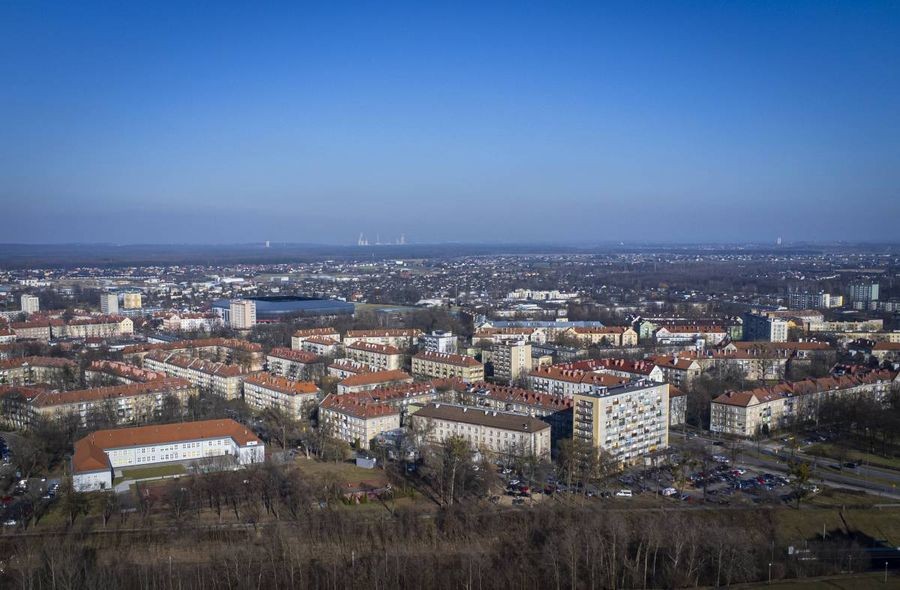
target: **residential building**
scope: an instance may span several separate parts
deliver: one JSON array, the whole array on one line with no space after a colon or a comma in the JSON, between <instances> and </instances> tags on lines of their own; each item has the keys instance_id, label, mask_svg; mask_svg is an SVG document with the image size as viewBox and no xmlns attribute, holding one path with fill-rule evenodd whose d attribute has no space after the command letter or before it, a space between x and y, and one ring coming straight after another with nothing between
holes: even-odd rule
<instances>
[{"instance_id":1,"label":"residential building","mask_svg":"<svg viewBox=\"0 0 900 590\"><path fill-rule=\"evenodd\" d=\"M116 472L126 467L143 467L176 462L202 462L224 457L235 465L245 465L264 462L265 458L265 447L252 431L231 419L191 422L97 431L77 441L72 461L73 486L76 491L85 492L111 489Z\"/></svg>"},{"instance_id":2,"label":"residential building","mask_svg":"<svg viewBox=\"0 0 900 590\"><path fill-rule=\"evenodd\" d=\"M712 400L710 408L710 431L746 437L769 433L794 424L814 421L817 417L822 402L833 398L861 396L880 402L887 402L893 389L900 381L896 372L880 370L866 373L838 375L816 379L780 383L774 386L724 393Z\"/></svg>"},{"instance_id":3,"label":"residential building","mask_svg":"<svg viewBox=\"0 0 900 590\"><path fill-rule=\"evenodd\" d=\"M517 456L533 456L549 458L551 449L551 429L550 425L536 418L517 414L444 403L431 403L419 410L411 417L414 423L421 426L421 430L426 433L426 439L433 444L445 444L450 438L458 437L467 441L473 448L487 454Z\"/></svg>"},{"instance_id":4,"label":"residential building","mask_svg":"<svg viewBox=\"0 0 900 590\"><path fill-rule=\"evenodd\" d=\"M572 437L572 413L573 401L571 397L554 395L508 386L480 382L471 384L458 394L459 401L465 405L530 416L546 422L551 428L551 438L552 442Z\"/></svg>"},{"instance_id":5,"label":"residential building","mask_svg":"<svg viewBox=\"0 0 900 590\"><path fill-rule=\"evenodd\" d=\"M683 425L686 423L687 399L687 394L675 386L670 385L669 390L669 427Z\"/></svg>"},{"instance_id":6,"label":"residential building","mask_svg":"<svg viewBox=\"0 0 900 590\"><path fill-rule=\"evenodd\" d=\"M522 340L513 342L503 342L495 344L492 348L492 359L494 380L511 384L527 376L531 368L531 345Z\"/></svg>"},{"instance_id":7,"label":"residential building","mask_svg":"<svg viewBox=\"0 0 900 590\"><path fill-rule=\"evenodd\" d=\"M857 281L850 284L848 288L848 297L850 303L863 303L867 304L879 300L879 283L868 281Z\"/></svg>"},{"instance_id":8,"label":"residential building","mask_svg":"<svg viewBox=\"0 0 900 590\"><path fill-rule=\"evenodd\" d=\"M163 329L172 332L180 332L197 331L210 332L214 329L223 326L222 320L217 314L209 312L205 313L196 313L183 312L167 315L163 321Z\"/></svg>"},{"instance_id":9,"label":"residential building","mask_svg":"<svg viewBox=\"0 0 900 590\"><path fill-rule=\"evenodd\" d=\"M321 357L334 357L340 352L341 348L340 342L325 336L312 336L301 341L299 350L309 352Z\"/></svg>"},{"instance_id":10,"label":"residential building","mask_svg":"<svg viewBox=\"0 0 900 590\"><path fill-rule=\"evenodd\" d=\"M36 296L28 294L23 294L20 298L20 310L27 315L38 312L40 308L39 298Z\"/></svg>"},{"instance_id":11,"label":"residential building","mask_svg":"<svg viewBox=\"0 0 900 590\"><path fill-rule=\"evenodd\" d=\"M440 331L433 331L429 334L426 334L421 337L422 349L427 352L447 353L452 354L457 353L457 339L451 331Z\"/></svg>"},{"instance_id":12,"label":"residential building","mask_svg":"<svg viewBox=\"0 0 900 590\"><path fill-rule=\"evenodd\" d=\"M112 316L94 316L86 318L76 318L58 327L53 327L54 337L59 337L83 339L90 338L114 338L133 334L133 321L125 316L114 315Z\"/></svg>"},{"instance_id":13,"label":"residential building","mask_svg":"<svg viewBox=\"0 0 900 590\"><path fill-rule=\"evenodd\" d=\"M125 292L123 295L123 309L140 309L142 306L142 292Z\"/></svg>"},{"instance_id":14,"label":"residential building","mask_svg":"<svg viewBox=\"0 0 900 590\"><path fill-rule=\"evenodd\" d=\"M117 293L102 293L100 296L100 309L102 314L107 315L115 315L119 313L118 297Z\"/></svg>"},{"instance_id":15,"label":"residential building","mask_svg":"<svg viewBox=\"0 0 900 590\"><path fill-rule=\"evenodd\" d=\"M282 377L265 373L256 373L246 377L243 384L244 400L253 410L277 409L293 419L303 419L308 417L312 409L315 408L320 391L313 382L303 381L295 381Z\"/></svg>"},{"instance_id":16,"label":"residential building","mask_svg":"<svg viewBox=\"0 0 900 590\"><path fill-rule=\"evenodd\" d=\"M623 347L629 347L638 345L638 335L636 331L630 327L626 326L606 326L602 327L577 327L569 329L566 333L571 335L578 339L583 346L596 345L600 346Z\"/></svg>"},{"instance_id":17,"label":"residential building","mask_svg":"<svg viewBox=\"0 0 900 590\"><path fill-rule=\"evenodd\" d=\"M101 360L92 361L84 373L85 381L91 384L121 384L144 383L160 379L166 378L165 373L145 369L119 361Z\"/></svg>"},{"instance_id":18,"label":"residential building","mask_svg":"<svg viewBox=\"0 0 900 590\"><path fill-rule=\"evenodd\" d=\"M239 366L225 364L163 351L156 351L147 355L143 361L144 368L162 372L169 376L185 379L198 388L227 399L240 399L242 391L242 383L246 375Z\"/></svg>"},{"instance_id":19,"label":"residential building","mask_svg":"<svg viewBox=\"0 0 900 590\"><path fill-rule=\"evenodd\" d=\"M342 342L345 347L360 342L393 346L403 350L407 349L414 345L422 335L421 331L417 329L378 329L374 330L354 330L348 331L344 337Z\"/></svg>"},{"instance_id":20,"label":"residential building","mask_svg":"<svg viewBox=\"0 0 900 590\"><path fill-rule=\"evenodd\" d=\"M665 355L650 357L650 361L657 365L662 371L664 380L680 388L690 388L694 380L702 373L702 369L699 363L693 358L677 355Z\"/></svg>"},{"instance_id":21,"label":"residential building","mask_svg":"<svg viewBox=\"0 0 900 590\"><path fill-rule=\"evenodd\" d=\"M338 359L328 365L327 371L328 375L339 379L343 379L355 375L372 372L368 365L347 359Z\"/></svg>"},{"instance_id":22,"label":"residential building","mask_svg":"<svg viewBox=\"0 0 900 590\"><path fill-rule=\"evenodd\" d=\"M370 390L391 385L395 385L403 383L413 383L413 377L404 371L396 370L389 370L357 374L347 377L338 383L337 388L337 392L339 395Z\"/></svg>"},{"instance_id":23,"label":"residential building","mask_svg":"<svg viewBox=\"0 0 900 590\"><path fill-rule=\"evenodd\" d=\"M669 417L669 385L645 381L609 388L597 388L591 392L574 394L574 408L573 437L605 452L616 462L626 465L638 464L651 454L668 447Z\"/></svg>"},{"instance_id":24,"label":"residential building","mask_svg":"<svg viewBox=\"0 0 900 590\"><path fill-rule=\"evenodd\" d=\"M231 328L238 330L248 330L252 328L256 325L256 303L252 300L235 300L230 302L228 323Z\"/></svg>"},{"instance_id":25,"label":"residential building","mask_svg":"<svg viewBox=\"0 0 900 590\"><path fill-rule=\"evenodd\" d=\"M535 391L563 397L572 398L575 394L589 392L599 387L604 388L614 387L631 381L631 377L624 377L588 369L576 368L580 363L572 363L563 365L554 365L547 367L540 367L529 372L527 380L530 388Z\"/></svg>"},{"instance_id":26,"label":"residential building","mask_svg":"<svg viewBox=\"0 0 900 590\"><path fill-rule=\"evenodd\" d=\"M16 358L0 361L0 384L21 385L42 383L53 386L72 379L78 375L78 364L68 359L53 357L30 356Z\"/></svg>"},{"instance_id":27,"label":"residential building","mask_svg":"<svg viewBox=\"0 0 900 590\"><path fill-rule=\"evenodd\" d=\"M351 395L332 395L327 396L319 406L319 418L321 426L330 436L364 449L369 448L371 440L378 434L399 428L401 424L401 409L388 404L362 401Z\"/></svg>"},{"instance_id":28,"label":"residential building","mask_svg":"<svg viewBox=\"0 0 900 590\"><path fill-rule=\"evenodd\" d=\"M767 317L766 315L753 313L748 313L743 316L743 337L745 341L757 341L786 342L788 339L788 323L785 319L774 317Z\"/></svg>"},{"instance_id":29,"label":"residential building","mask_svg":"<svg viewBox=\"0 0 900 590\"><path fill-rule=\"evenodd\" d=\"M328 327L316 328L302 329L297 331L292 335L291 344L291 348L295 350L301 350L303 342L308 339L314 337L326 338L335 342L340 342L340 334L334 328Z\"/></svg>"},{"instance_id":30,"label":"residential building","mask_svg":"<svg viewBox=\"0 0 900 590\"><path fill-rule=\"evenodd\" d=\"M273 374L293 380L306 380L313 379L322 375L322 360L314 354L300 350L279 347L271 350L267 356L267 369Z\"/></svg>"},{"instance_id":31,"label":"residential building","mask_svg":"<svg viewBox=\"0 0 900 590\"><path fill-rule=\"evenodd\" d=\"M412 358L411 371L413 376L421 378L456 378L468 382L482 381L484 377L484 366L472 357L457 354L427 351L417 353Z\"/></svg>"},{"instance_id":32,"label":"residential building","mask_svg":"<svg viewBox=\"0 0 900 590\"><path fill-rule=\"evenodd\" d=\"M346 346L345 347L345 354L348 359L365 364L374 371L398 370L402 368L403 364L403 355L397 347L390 345L371 343L363 341L358 341Z\"/></svg>"},{"instance_id":33,"label":"residential building","mask_svg":"<svg viewBox=\"0 0 900 590\"><path fill-rule=\"evenodd\" d=\"M665 325L658 328L654 334L654 338L657 343L663 345L691 344L702 340L705 346L715 346L721 344L729 334L725 326L713 325L695 325L677 324L675 325Z\"/></svg>"},{"instance_id":34,"label":"residential building","mask_svg":"<svg viewBox=\"0 0 900 590\"><path fill-rule=\"evenodd\" d=\"M265 358L263 354L261 345L240 339L208 338L204 339L185 340L128 346L121 350L125 359L140 365L144 357L154 351L174 352L184 355L198 356L211 360L239 365L246 371L257 371L262 370Z\"/></svg>"},{"instance_id":35,"label":"residential building","mask_svg":"<svg viewBox=\"0 0 900 590\"><path fill-rule=\"evenodd\" d=\"M27 398L18 398L17 403L7 404L10 412L4 419L20 428L29 428L39 419L57 420L70 416L78 416L82 426L90 426L98 421L105 423L112 421L120 425L145 422L186 407L189 397L197 395L197 388L183 379L166 378L148 382L61 392L43 390L37 395Z\"/></svg>"}]
</instances>

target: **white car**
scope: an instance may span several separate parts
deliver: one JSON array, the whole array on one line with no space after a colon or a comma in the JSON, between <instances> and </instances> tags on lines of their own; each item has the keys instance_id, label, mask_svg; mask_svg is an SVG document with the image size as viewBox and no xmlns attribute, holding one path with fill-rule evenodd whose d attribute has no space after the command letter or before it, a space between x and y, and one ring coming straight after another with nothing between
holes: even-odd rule
<instances>
[{"instance_id":1,"label":"white car","mask_svg":"<svg viewBox=\"0 0 900 590\"><path fill-rule=\"evenodd\" d=\"M631 498L633 495L632 490L628 489L623 489L616 492L616 497L622 497Z\"/></svg>"},{"instance_id":2,"label":"white car","mask_svg":"<svg viewBox=\"0 0 900 590\"><path fill-rule=\"evenodd\" d=\"M671 487L667 487L667 488L662 489L661 494L666 497L671 496L677 494L677 490L675 488Z\"/></svg>"}]
</instances>

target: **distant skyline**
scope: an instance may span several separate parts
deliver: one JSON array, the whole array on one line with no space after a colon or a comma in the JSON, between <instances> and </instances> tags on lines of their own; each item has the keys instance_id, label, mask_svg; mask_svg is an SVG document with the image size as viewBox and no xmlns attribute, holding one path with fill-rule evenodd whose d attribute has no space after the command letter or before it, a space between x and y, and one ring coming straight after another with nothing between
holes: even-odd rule
<instances>
[{"instance_id":1,"label":"distant skyline","mask_svg":"<svg viewBox=\"0 0 900 590\"><path fill-rule=\"evenodd\" d=\"M371 4L229 3L0 2L0 243L121 243L126 244L286 242L353 245L361 233L373 240L437 243L762 242L898 241L900 214L900 2L726 2L572 3Z\"/></svg>"}]
</instances>

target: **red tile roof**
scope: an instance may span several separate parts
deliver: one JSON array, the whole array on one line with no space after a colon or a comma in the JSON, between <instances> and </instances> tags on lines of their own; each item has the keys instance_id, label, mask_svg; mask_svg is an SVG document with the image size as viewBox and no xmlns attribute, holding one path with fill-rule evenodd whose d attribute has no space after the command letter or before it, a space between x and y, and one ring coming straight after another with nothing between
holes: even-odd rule
<instances>
[{"instance_id":1,"label":"red tile roof","mask_svg":"<svg viewBox=\"0 0 900 590\"><path fill-rule=\"evenodd\" d=\"M96 431L77 441L73 458L73 472L84 472L110 469L109 461L105 449L122 448L231 437L240 447L252 442L261 445L261 441L247 428L230 419L223 419L149 426Z\"/></svg>"},{"instance_id":2,"label":"red tile roof","mask_svg":"<svg viewBox=\"0 0 900 590\"><path fill-rule=\"evenodd\" d=\"M464 367L476 367L483 366L476 359L470 356L448 353L444 353L429 351L424 351L416 354L413 358Z\"/></svg>"},{"instance_id":3,"label":"red tile roof","mask_svg":"<svg viewBox=\"0 0 900 590\"><path fill-rule=\"evenodd\" d=\"M278 376L263 372L250 375L244 379L244 383L258 386L264 388L292 395L305 395L317 393L319 391L314 382L300 381L294 381Z\"/></svg>"}]
</instances>

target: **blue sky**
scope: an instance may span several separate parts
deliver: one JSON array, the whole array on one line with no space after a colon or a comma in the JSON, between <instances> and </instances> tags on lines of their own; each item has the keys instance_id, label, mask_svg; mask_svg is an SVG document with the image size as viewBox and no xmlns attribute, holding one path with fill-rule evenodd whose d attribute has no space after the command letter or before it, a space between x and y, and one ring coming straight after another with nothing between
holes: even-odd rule
<instances>
[{"instance_id":1,"label":"blue sky","mask_svg":"<svg viewBox=\"0 0 900 590\"><path fill-rule=\"evenodd\" d=\"M135 243L280 241L354 243L359 233L390 239L404 232L408 241L653 241L896 240L900 214L900 2L860 2L458 3L353 3L0 2L0 217L0 242L114 242Z\"/></svg>"}]
</instances>

